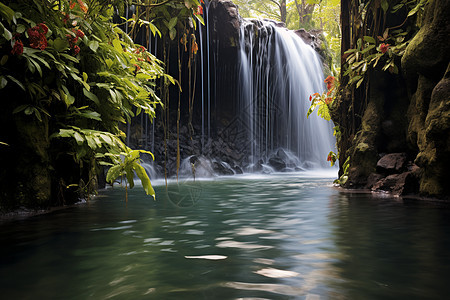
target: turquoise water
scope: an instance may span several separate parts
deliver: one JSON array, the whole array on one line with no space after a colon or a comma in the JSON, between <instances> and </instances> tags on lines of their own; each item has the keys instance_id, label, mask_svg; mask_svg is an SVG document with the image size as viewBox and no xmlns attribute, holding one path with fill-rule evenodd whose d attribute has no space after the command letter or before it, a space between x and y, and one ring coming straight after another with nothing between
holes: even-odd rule
<instances>
[{"instance_id":1,"label":"turquoise water","mask_svg":"<svg viewBox=\"0 0 450 300\"><path fill-rule=\"evenodd\" d=\"M368 194L344 193L330 186L331 178L323 178L321 174L304 174L231 177L205 181L170 183L166 191L165 185L156 186L157 202L146 196L139 186L129 192L129 202L125 204L125 190L121 188L108 189L85 204L24 220L0 224L0 299L309 299L445 299L450 293L450 209L436 205L411 203L389 198L375 198Z\"/></svg>"}]
</instances>

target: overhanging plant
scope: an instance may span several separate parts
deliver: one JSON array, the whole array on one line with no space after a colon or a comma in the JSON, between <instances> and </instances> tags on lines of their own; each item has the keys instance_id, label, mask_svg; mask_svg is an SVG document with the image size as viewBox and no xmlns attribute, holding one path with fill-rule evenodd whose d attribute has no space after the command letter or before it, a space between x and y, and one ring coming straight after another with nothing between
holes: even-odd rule
<instances>
[{"instance_id":1,"label":"overhanging plant","mask_svg":"<svg viewBox=\"0 0 450 300\"><path fill-rule=\"evenodd\" d=\"M155 108L162 103L155 92L156 80L161 78L168 83L174 83L173 78L164 73L162 63L142 46L134 44L130 37L111 21L115 4L124 4L120 1L96 0L83 1L53 0L19 0L0 3L0 92L11 99L13 108L10 113L17 116L23 115L31 117L48 125L48 134L52 140L53 165L62 153L71 155L80 169L87 168L100 164L120 165L118 158L121 154L125 157L130 156L132 169L142 181L147 194L154 195L148 176L138 165L140 161L136 155L143 152L129 149L123 142L125 135L119 128L119 123L123 123L135 116L144 113L152 120L155 115ZM130 186L133 186L128 166L124 166L121 172L110 171L108 178L110 182L115 181L114 175L120 176L126 173ZM21 97L11 97L16 94Z\"/></svg>"}]
</instances>

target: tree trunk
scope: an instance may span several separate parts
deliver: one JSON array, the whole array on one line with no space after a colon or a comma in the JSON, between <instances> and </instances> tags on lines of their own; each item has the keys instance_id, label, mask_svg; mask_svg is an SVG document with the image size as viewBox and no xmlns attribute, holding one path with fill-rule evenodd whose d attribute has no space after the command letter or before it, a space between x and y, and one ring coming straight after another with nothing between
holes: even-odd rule
<instances>
[{"instance_id":1,"label":"tree trunk","mask_svg":"<svg viewBox=\"0 0 450 300\"><path fill-rule=\"evenodd\" d=\"M280 3L280 21L286 24L287 18L287 17L286 0L281 0Z\"/></svg>"},{"instance_id":2,"label":"tree trunk","mask_svg":"<svg viewBox=\"0 0 450 300\"><path fill-rule=\"evenodd\" d=\"M351 44L351 39L350 16L350 12L351 6L350 4L351 0L341 0L341 34L342 38L341 43L341 66L345 66L345 59L344 52L348 50L350 48ZM341 85L344 85L344 78L342 75L342 71L341 73L341 77L340 79Z\"/></svg>"}]
</instances>

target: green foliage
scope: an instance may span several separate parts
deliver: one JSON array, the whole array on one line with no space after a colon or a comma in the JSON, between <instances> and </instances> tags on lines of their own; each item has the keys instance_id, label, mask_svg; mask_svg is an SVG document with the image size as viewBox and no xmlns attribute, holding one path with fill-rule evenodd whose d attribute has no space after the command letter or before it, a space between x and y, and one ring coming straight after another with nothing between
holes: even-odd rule
<instances>
[{"instance_id":1,"label":"green foliage","mask_svg":"<svg viewBox=\"0 0 450 300\"><path fill-rule=\"evenodd\" d=\"M346 63L344 75L349 77L348 85L356 84L356 88L360 87L362 83L366 80L368 71L377 67L381 63L383 71L388 71L394 74L398 74L399 70L397 65L404 53L414 34L414 28L408 27L405 29L401 26L411 17L422 12L428 1L426 0L403 1L390 8L389 1L384 0L380 3L384 15L391 13L395 13L400 10L408 10L407 16L403 23L398 26L383 29L383 35L371 36L364 36L357 39L356 47L348 50L344 53ZM377 10L373 6L377 3L369 3L364 9L364 13L360 14L368 18L368 13ZM419 23L420 18L415 21Z\"/></svg>"},{"instance_id":2,"label":"green foliage","mask_svg":"<svg viewBox=\"0 0 450 300\"><path fill-rule=\"evenodd\" d=\"M124 21L128 22L131 26L130 37L136 35L142 26L148 26L153 35L165 36L169 36L171 40L176 40L175 39L182 29L186 27L186 24L195 30L198 22L204 25L203 12L203 0L175 0L162 2L158 1L141 0L137 0L132 2L136 7L136 12L132 17L127 20L124 17Z\"/></svg>"},{"instance_id":3,"label":"green foliage","mask_svg":"<svg viewBox=\"0 0 450 300\"><path fill-rule=\"evenodd\" d=\"M332 151L330 151L328 155L327 160L328 161L330 162L332 168L334 166L337 160L337 155Z\"/></svg>"},{"instance_id":4,"label":"green foliage","mask_svg":"<svg viewBox=\"0 0 450 300\"><path fill-rule=\"evenodd\" d=\"M312 94L309 99L311 102L310 108L308 109L307 116L308 117L317 109L317 115L327 121L331 121L330 108L333 104L336 97L336 92L339 88L339 84L336 78L332 76L328 76L324 81L327 85L327 90L321 94L317 93ZM327 158L331 165L332 168L337 160L337 155L331 150ZM339 126L335 126L334 129L334 133L333 133L337 140L340 140L341 134Z\"/></svg>"},{"instance_id":5,"label":"green foliage","mask_svg":"<svg viewBox=\"0 0 450 300\"><path fill-rule=\"evenodd\" d=\"M144 113L151 119L155 117L155 109L161 103L155 91L157 79L163 78L165 81L175 83L174 79L165 73L161 62L143 47L133 43L130 37L111 21L114 10L112 3L122 1L102 1L98 0L82 1L49 0L33 1L20 0L0 2L0 92L5 95L21 95L10 97L14 107L10 113L17 115L23 114L49 124L49 133L56 146L51 150L56 153L68 152L82 169L84 164L104 164L111 163L119 166L117 155L132 156L128 161L132 162L121 173L131 174L129 167L140 177L147 193L154 196L147 174L139 166L139 151L129 149L123 144L124 135L119 129L119 123L124 123L132 117ZM149 22L140 25L149 25L154 33L160 32ZM197 0L190 0L182 5L199 4Z\"/></svg>"},{"instance_id":6,"label":"green foliage","mask_svg":"<svg viewBox=\"0 0 450 300\"><path fill-rule=\"evenodd\" d=\"M113 183L117 178L125 176L130 187L130 188L134 188L134 174L136 174L140 180L147 195L151 195L155 200L155 192L152 186L149 178L144 168L140 164L140 154L145 153L149 154L153 156L151 152L142 150L132 150L125 146L125 151L115 155L109 157L113 158L114 162L107 174L106 178L107 182Z\"/></svg>"},{"instance_id":7,"label":"green foliage","mask_svg":"<svg viewBox=\"0 0 450 300\"><path fill-rule=\"evenodd\" d=\"M343 165L343 173L340 177L340 178L335 180L334 183L335 184L341 185L345 185L348 180L348 171L350 167L350 155L346 160Z\"/></svg>"},{"instance_id":8,"label":"green foliage","mask_svg":"<svg viewBox=\"0 0 450 300\"><path fill-rule=\"evenodd\" d=\"M309 110L308 108L307 117L308 117L317 109L318 116L330 122L331 118L329 108L333 103L336 96L336 92L338 85L336 78L332 76L328 76L324 82L327 83L327 90L321 94L317 93L312 94L309 99L311 103Z\"/></svg>"}]
</instances>

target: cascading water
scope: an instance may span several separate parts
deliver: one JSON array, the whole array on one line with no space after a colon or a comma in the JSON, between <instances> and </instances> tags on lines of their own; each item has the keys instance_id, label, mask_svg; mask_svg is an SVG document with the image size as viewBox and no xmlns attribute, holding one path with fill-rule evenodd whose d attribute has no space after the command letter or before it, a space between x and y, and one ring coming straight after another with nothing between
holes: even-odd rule
<instances>
[{"instance_id":1,"label":"cascading water","mask_svg":"<svg viewBox=\"0 0 450 300\"><path fill-rule=\"evenodd\" d=\"M325 159L329 151L335 149L335 141L332 135L332 125L314 114L307 120L306 115L310 104L308 100L310 95L324 90L323 73L320 60L314 50L304 43L302 39L293 32L277 26L272 21L250 20L245 20L241 26L239 52L240 65L239 84L239 100L241 119L247 130L248 144L248 158L250 165L256 165L260 160L265 162L280 149L286 149L282 156L292 153L298 160L300 168L318 168L328 166Z\"/></svg>"},{"instance_id":2,"label":"cascading water","mask_svg":"<svg viewBox=\"0 0 450 300\"><path fill-rule=\"evenodd\" d=\"M128 126L128 138L134 147L151 150L155 155L154 176L172 176L191 174L195 177L201 173L205 176L240 174L244 172L258 172L289 171L329 167L326 161L327 153L335 148L335 141L332 135L332 125L313 114L307 120L306 115L310 104L309 95L323 91L325 87L321 63L316 52L294 33L276 25L274 21L244 20L229 11L218 1L205 1L204 8L205 27L200 27L196 33L199 50L195 100L192 128L188 128L186 111L182 110L180 141L181 170L177 170L177 115L171 115L169 124L165 124L160 118L162 114L157 114L157 119L150 124L142 119ZM164 41L153 38L148 43L148 47L155 55L163 53ZM172 112L177 110L172 99L166 108ZM170 62L176 62L177 58L171 57ZM187 73L187 64L185 63L183 71ZM179 95L176 90L170 95ZM227 19L234 16L233 22Z\"/></svg>"}]
</instances>

